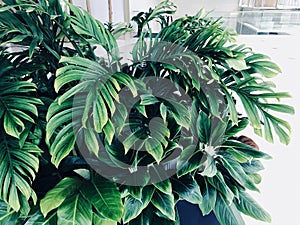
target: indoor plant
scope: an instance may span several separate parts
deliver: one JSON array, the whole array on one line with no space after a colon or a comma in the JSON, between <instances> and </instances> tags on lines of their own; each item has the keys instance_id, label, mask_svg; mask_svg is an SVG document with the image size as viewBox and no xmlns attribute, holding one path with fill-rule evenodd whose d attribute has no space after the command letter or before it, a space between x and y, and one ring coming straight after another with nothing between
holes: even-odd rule
<instances>
[{"instance_id":1,"label":"indoor plant","mask_svg":"<svg viewBox=\"0 0 300 225\"><path fill-rule=\"evenodd\" d=\"M133 48L131 61L123 63L118 50L118 44L114 36L128 29L108 29L84 11L68 4L69 13L62 10L59 1L53 0L31 1L5 0L0 9L1 46L0 85L0 118L1 124L0 145L1 197L0 220L3 224L124 224L180 224L175 204L180 198L197 205L203 214L214 213L222 225L244 224L240 212L263 221L270 221L270 216L246 193L247 189L258 190L256 186L261 179L258 173L263 167L260 160L270 158L267 154L237 140L236 135L250 124L258 134L273 142L273 134L277 134L281 142L288 145L290 128L289 124L275 116L274 112L293 113L293 108L275 101L290 96L286 93L274 91L274 84L268 80L279 73L280 69L265 55L254 53L251 49L233 43L235 34L223 27L222 22L205 16L202 11L196 15L178 19L170 24L164 24L154 40L150 28L142 31ZM174 11L175 7L170 1L164 1L154 9L148 18L157 17ZM104 48L105 56L97 55L97 48ZM241 102L242 108L237 107L236 102ZM11 44L12 48L6 49L7 44Z\"/></svg>"}]
</instances>

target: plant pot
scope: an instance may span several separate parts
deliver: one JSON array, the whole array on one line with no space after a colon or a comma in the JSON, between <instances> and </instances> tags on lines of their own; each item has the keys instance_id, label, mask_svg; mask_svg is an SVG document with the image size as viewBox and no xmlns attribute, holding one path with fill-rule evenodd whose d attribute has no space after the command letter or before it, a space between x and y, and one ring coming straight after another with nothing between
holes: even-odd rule
<instances>
[{"instance_id":1,"label":"plant pot","mask_svg":"<svg viewBox=\"0 0 300 225\"><path fill-rule=\"evenodd\" d=\"M179 213L180 221L180 225L220 225L220 224L213 213L208 214L210 215L204 216L203 216L198 206L194 204L192 204L186 201L182 200L177 203L177 208Z\"/></svg>"}]
</instances>

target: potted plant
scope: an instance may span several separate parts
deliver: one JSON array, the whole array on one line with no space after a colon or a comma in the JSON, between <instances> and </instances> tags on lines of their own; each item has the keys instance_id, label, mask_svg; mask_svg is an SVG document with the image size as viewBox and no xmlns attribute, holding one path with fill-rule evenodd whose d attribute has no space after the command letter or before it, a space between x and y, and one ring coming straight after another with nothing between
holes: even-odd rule
<instances>
[{"instance_id":1,"label":"potted plant","mask_svg":"<svg viewBox=\"0 0 300 225\"><path fill-rule=\"evenodd\" d=\"M155 38L151 34L151 29L143 29L132 50L130 61L123 62L115 36L127 31L127 27L107 28L83 10L68 4L68 11L63 11L59 1L4 0L0 8L1 45L0 86L0 118L1 124L0 147L0 220L2 224L42 224L46 225L65 224L115 225L120 224L180 224L180 214L176 203L182 200L196 205L204 216L213 212L221 225L244 224L241 213L269 222L271 217L247 193L247 189L256 191L261 178L258 173L263 167L260 159L270 159L269 155L242 141L239 137L242 130L251 125L257 134L272 142L276 133L282 143L288 144L290 128L289 124L276 116L274 112L293 113L293 108L276 101L289 96L286 92L275 92L273 83L268 80L281 71L267 56L253 52L250 48L233 43L235 34L223 27L221 20L212 19L201 12L194 16L188 16L164 25ZM153 14L164 8L175 7L170 1L164 1L154 9ZM100 48L105 55L98 54Z\"/></svg>"}]
</instances>

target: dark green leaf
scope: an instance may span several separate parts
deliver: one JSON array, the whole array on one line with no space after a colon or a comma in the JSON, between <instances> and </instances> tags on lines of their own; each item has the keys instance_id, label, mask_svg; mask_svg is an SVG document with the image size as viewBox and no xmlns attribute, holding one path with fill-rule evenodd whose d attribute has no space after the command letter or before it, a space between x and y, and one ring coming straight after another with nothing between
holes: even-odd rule
<instances>
[{"instance_id":1,"label":"dark green leaf","mask_svg":"<svg viewBox=\"0 0 300 225\"><path fill-rule=\"evenodd\" d=\"M235 204L238 210L245 214L246 215L250 216L258 220L271 223L271 216L261 207L258 204L250 195L245 192L239 192L239 200L235 200Z\"/></svg>"}]
</instances>

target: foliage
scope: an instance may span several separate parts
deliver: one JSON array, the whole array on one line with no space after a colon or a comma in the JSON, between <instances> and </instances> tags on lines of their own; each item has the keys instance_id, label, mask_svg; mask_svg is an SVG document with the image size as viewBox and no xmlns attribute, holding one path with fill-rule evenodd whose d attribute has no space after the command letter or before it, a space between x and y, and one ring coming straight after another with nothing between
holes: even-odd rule
<instances>
[{"instance_id":1,"label":"foliage","mask_svg":"<svg viewBox=\"0 0 300 225\"><path fill-rule=\"evenodd\" d=\"M236 137L245 127L252 126L256 134L264 136L267 141L273 142L276 134L282 143L288 144L291 128L287 122L278 117L277 113L294 113L293 107L277 102L283 98L290 97L288 93L275 91L275 84L269 80L282 71L265 55L253 52L250 48L234 43L235 33L223 27L222 21L211 18L202 11L195 15L181 18L169 23L164 16L174 13L175 6L167 0L148 12L140 14L133 19L139 23L140 34L132 50L132 63L123 64L116 37L130 30L128 26L107 27L83 10L69 4L69 12L63 11L58 0L25 1L4 0L0 8L0 61L0 182L0 221L4 224L41 224L45 225L70 224L104 225L109 224L179 224L179 217L175 204L182 199L198 205L204 215L214 212L222 225L244 224L241 213L251 216L259 220L270 222L270 215L265 211L247 194L247 190L257 191L261 178L258 173L263 168L261 159L270 159L269 155L240 141ZM152 37L149 22L157 18L164 25L156 37ZM107 176L105 168L118 171ZM106 55L97 55L99 49L104 51ZM163 82L171 83L175 89L170 88ZM128 184L124 178L133 179ZM148 168L144 172L139 168Z\"/></svg>"}]
</instances>

